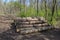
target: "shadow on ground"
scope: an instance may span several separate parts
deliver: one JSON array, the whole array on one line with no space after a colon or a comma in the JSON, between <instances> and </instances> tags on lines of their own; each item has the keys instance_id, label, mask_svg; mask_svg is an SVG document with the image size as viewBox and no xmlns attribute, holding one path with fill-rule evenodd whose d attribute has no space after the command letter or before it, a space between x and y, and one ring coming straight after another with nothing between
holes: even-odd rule
<instances>
[{"instance_id":1,"label":"shadow on ground","mask_svg":"<svg viewBox=\"0 0 60 40\"><path fill-rule=\"evenodd\" d=\"M30 34L24 35L19 34L14 32L14 29L10 29L1 33L0 34L0 40L60 40L60 29L56 29L47 31L39 32Z\"/></svg>"}]
</instances>

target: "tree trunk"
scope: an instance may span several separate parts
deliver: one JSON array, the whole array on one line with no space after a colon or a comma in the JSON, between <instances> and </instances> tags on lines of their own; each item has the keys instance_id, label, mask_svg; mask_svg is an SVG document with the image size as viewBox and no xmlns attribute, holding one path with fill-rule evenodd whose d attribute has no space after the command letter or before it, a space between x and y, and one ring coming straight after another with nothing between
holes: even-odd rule
<instances>
[{"instance_id":1,"label":"tree trunk","mask_svg":"<svg viewBox=\"0 0 60 40\"><path fill-rule=\"evenodd\" d=\"M51 21L51 25L54 23L52 22L53 20L53 18L55 10L56 0L53 0L52 10Z\"/></svg>"},{"instance_id":2,"label":"tree trunk","mask_svg":"<svg viewBox=\"0 0 60 40\"><path fill-rule=\"evenodd\" d=\"M38 15L38 4L39 0L37 0L37 17Z\"/></svg>"},{"instance_id":3,"label":"tree trunk","mask_svg":"<svg viewBox=\"0 0 60 40\"><path fill-rule=\"evenodd\" d=\"M46 20L48 16L47 9L47 2L48 1L44 0L45 6L45 16Z\"/></svg>"}]
</instances>

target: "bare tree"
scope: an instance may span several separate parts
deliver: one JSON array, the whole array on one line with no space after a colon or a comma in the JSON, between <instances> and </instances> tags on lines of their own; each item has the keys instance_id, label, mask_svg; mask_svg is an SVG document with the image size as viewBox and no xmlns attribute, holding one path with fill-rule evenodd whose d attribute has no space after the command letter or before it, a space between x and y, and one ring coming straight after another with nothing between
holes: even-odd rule
<instances>
[{"instance_id":1,"label":"bare tree","mask_svg":"<svg viewBox=\"0 0 60 40\"><path fill-rule=\"evenodd\" d=\"M45 10L45 18L47 19L48 14L47 11L47 0L44 0Z\"/></svg>"},{"instance_id":2,"label":"bare tree","mask_svg":"<svg viewBox=\"0 0 60 40\"><path fill-rule=\"evenodd\" d=\"M51 25L54 23L52 22L53 20L54 12L55 12L56 0L53 0L52 11L51 21Z\"/></svg>"},{"instance_id":3,"label":"bare tree","mask_svg":"<svg viewBox=\"0 0 60 40\"><path fill-rule=\"evenodd\" d=\"M39 0L37 0L37 17L38 15L38 4Z\"/></svg>"}]
</instances>

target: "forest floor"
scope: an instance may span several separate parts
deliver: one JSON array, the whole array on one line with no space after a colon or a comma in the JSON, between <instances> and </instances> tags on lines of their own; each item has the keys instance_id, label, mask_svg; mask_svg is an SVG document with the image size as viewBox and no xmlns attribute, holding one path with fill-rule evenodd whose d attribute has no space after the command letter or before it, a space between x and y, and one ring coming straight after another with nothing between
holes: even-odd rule
<instances>
[{"instance_id":1,"label":"forest floor","mask_svg":"<svg viewBox=\"0 0 60 40\"><path fill-rule=\"evenodd\" d=\"M14 30L10 29L1 33L0 34L0 40L60 40L60 29L55 29L46 31L34 33L25 35L22 35L14 32ZM0 32L1 32L1 31L0 30Z\"/></svg>"}]
</instances>

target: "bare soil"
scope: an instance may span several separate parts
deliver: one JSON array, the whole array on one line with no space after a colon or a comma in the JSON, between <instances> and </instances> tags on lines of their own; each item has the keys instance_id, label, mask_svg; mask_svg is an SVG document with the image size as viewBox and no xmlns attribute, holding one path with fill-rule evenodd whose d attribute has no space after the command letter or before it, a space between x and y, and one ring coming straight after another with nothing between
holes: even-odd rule
<instances>
[{"instance_id":1,"label":"bare soil","mask_svg":"<svg viewBox=\"0 0 60 40\"><path fill-rule=\"evenodd\" d=\"M0 40L60 40L60 29L56 29L45 31L34 33L24 35L17 33L15 33L13 29L10 29L6 31L1 32L3 31L0 31Z\"/></svg>"}]
</instances>

